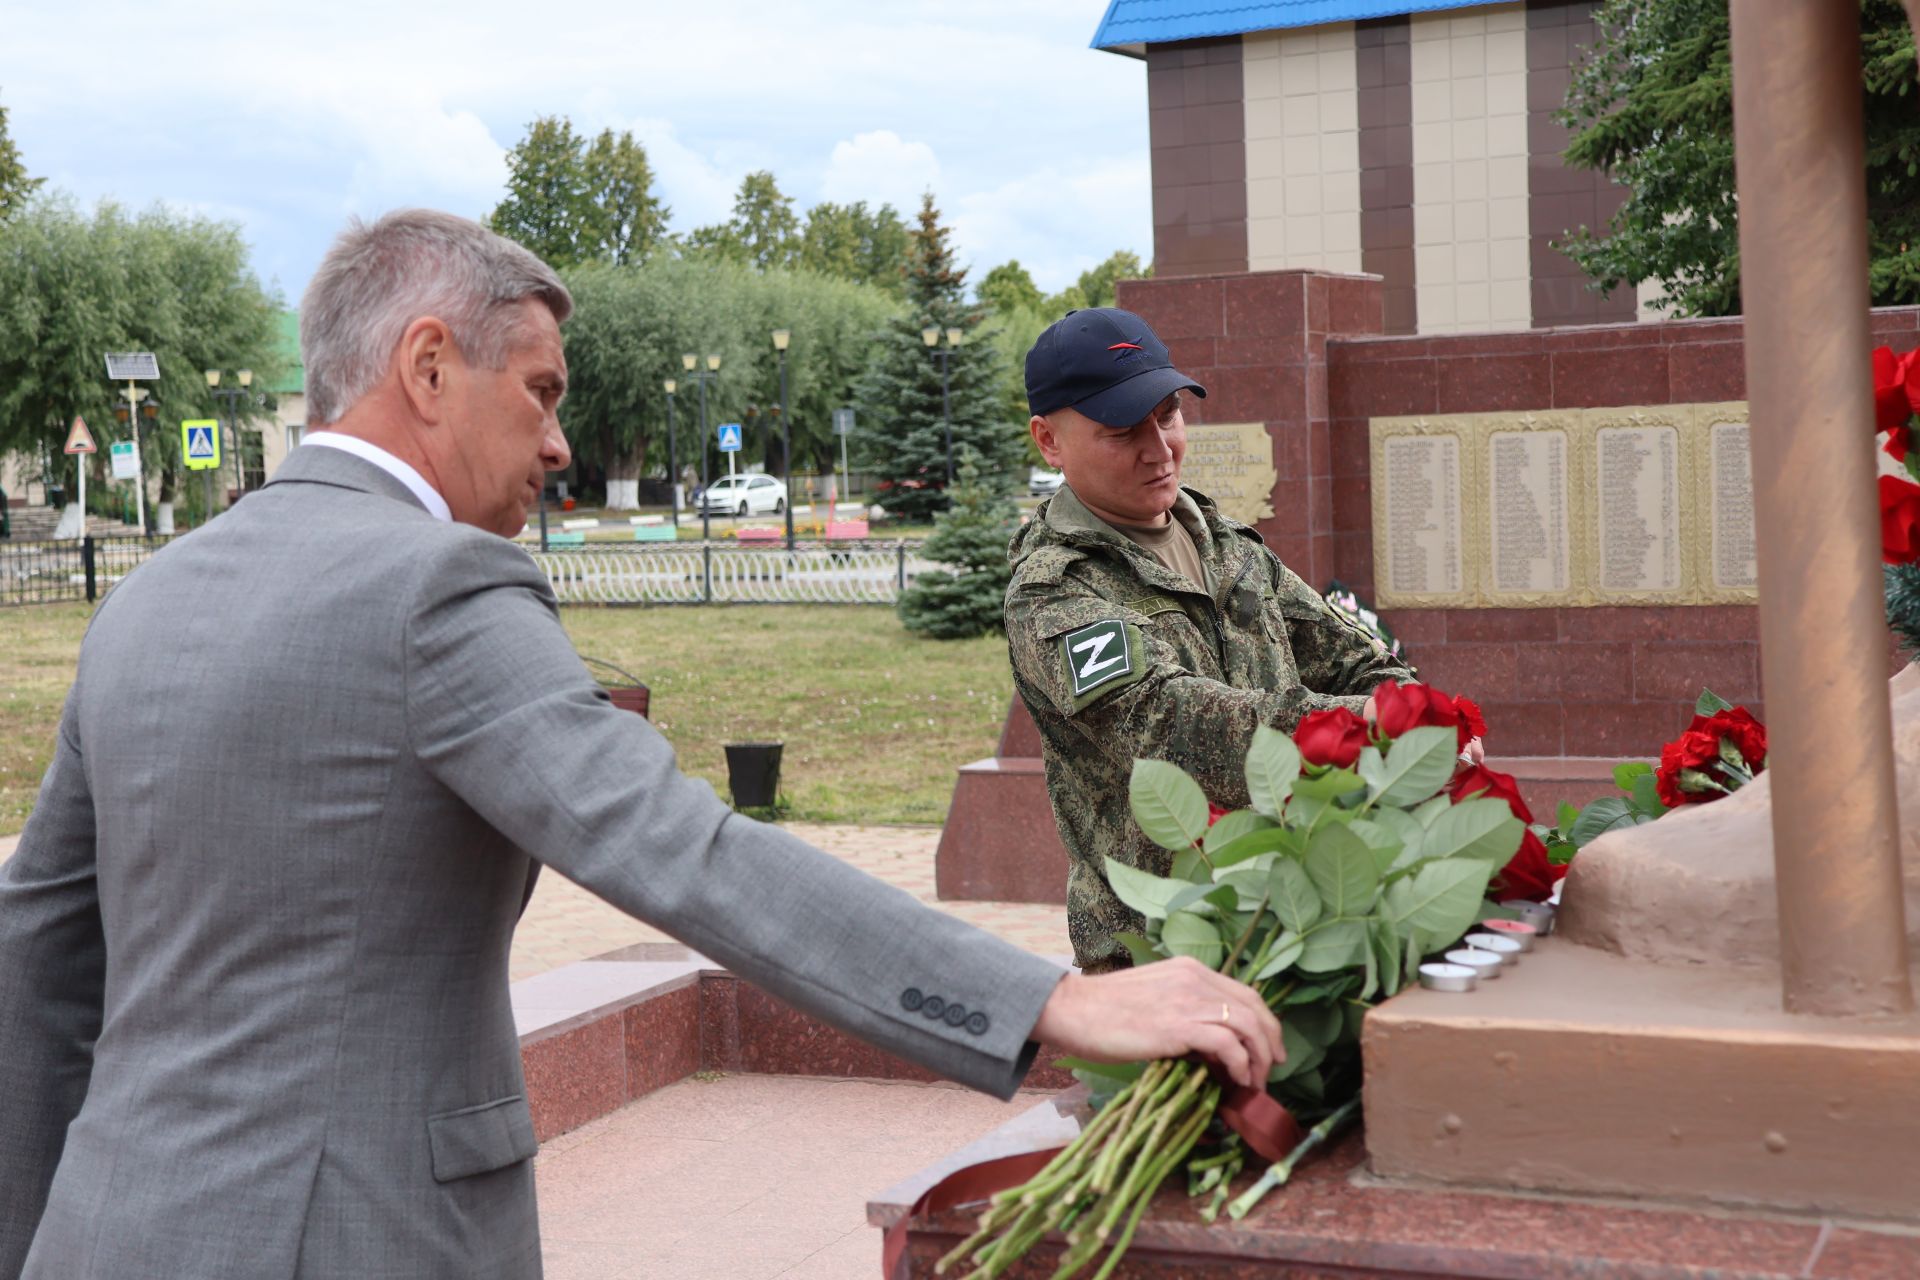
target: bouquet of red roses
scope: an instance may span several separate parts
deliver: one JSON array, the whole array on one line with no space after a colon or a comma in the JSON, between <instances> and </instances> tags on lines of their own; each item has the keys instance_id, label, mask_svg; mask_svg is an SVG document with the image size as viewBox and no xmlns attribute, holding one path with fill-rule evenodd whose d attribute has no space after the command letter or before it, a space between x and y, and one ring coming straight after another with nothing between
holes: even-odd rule
<instances>
[{"instance_id":1,"label":"bouquet of red roses","mask_svg":"<svg viewBox=\"0 0 1920 1280\"><path fill-rule=\"evenodd\" d=\"M1911 449L1911 427L1920 396L1920 350L1896 354L1884 346L1872 352L1875 407L1875 432L1888 435L1882 449L1890 456L1902 463L1910 478L1882 475L1878 481L1883 537L1883 559L1890 565L1920 563L1920 483L1920 455Z\"/></svg>"}]
</instances>

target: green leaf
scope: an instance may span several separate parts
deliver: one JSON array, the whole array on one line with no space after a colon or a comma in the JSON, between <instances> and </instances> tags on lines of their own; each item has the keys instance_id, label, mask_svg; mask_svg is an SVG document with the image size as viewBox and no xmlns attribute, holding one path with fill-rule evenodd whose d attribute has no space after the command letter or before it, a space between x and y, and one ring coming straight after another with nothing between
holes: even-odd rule
<instances>
[{"instance_id":1,"label":"green leaf","mask_svg":"<svg viewBox=\"0 0 1920 1280\"><path fill-rule=\"evenodd\" d=\"M1062 1070L1077 1071L1120 1081L1130 1081L1140 1078L1148 1064L1141 1062L1113 1063L1099 1063L1072 1056L1067 1056L1053 1061L1053 1066Z\"/></svg>"},{"instance_id":2,"label":"green leaf","mask_svg":"<svg viewBox=\"0 0 1920 1280\"><path fill-rule=\"evenodd\" d=\"M1657 817L1664 811L1665 806L1658 793L1657 779L1654 773L1651 772L1635 777L1631 790L1630 804L1637 813Z\"/></svg>"},{"instance_id":3,"label":"green leaf","mask_svg":"<svg viewBox=\"0 0 1920 1280\"><path fill-rule=\"evenodd\" d=\"M1114 938L1125 947L1136 966L1144 966L1167 958L1157 950L1152 941L1140 934L1128 930L1114 933Z\"/></svg>"},{"instance_id":4,"label":"green leaf","mask_svg":"<svg viewBox=\"0 0 1920 1280\"><path fill-rule=\"evenodd\" d=\"M1308 845L1304 867L1327 912L1334 917L1355 917L1366 913L1381 878L1372 853L1364 842L1345 825L1327 825L1315 832Z\"/></svg>"},{"instance_id":5,"label":"green leaf","mask_svg":"<svg viewBox=\"0 0 1920 1280\"><path fill-rule=\"evenodd\" d=\"M1425 840L1425 828L1412 814L1402 808L1386 807L1371 811L1369 820L1392 835L1402 848L1396 861L1410 851L1417 857L1422 856Z\"/></svg>"},{"instance_id":6,"label":"green leaf","mask_svg":"<svg viewBox=\"0 0 1920 1280\"><path fill-rule=\"evenodd\" d=\"M1608 831L1639 824L1652 819L1638 813L1628 798L1605 796L1590 802L1581 812L1578 818L1566 833L1570 842L1578 847L1584 847Z\"/></svg>"},{"instance_id":7,"label":"green leaf","mask_svg":"<svg viewBox=\"0 0 1920 1280\"><path fill-rule=\"evenodd\" d=\"M1310 770L1295 783L1293 790L1294 796L1322 800L1334 800L1356 792L1363 792L1367 786L1357 773L1343 768L1326 768L1318 771Z\"/></svg>"},{"instance_id":8,"label":"green leaf","mask_svg":"<svg viewBox=\"0 0 1920 1280\"><path fill-rule=\"evenodd\" d=\"M1162 931L1162 948L1170 954L1190 956L1210 968L1218 968L1227 953L1216 925L1192 911L1180 911L1168 916Z\"/></svg>"},{"instance_id":9,"label":"green leaf","mask_svg":"<svg viewBox=\"0 0 1920 1280\"><path fill-rule=\"evenodd\" d=\"M1434 820L1453 806L1451 797L1444 795L1438 795L1411 810L1412 815L1424 830L1431 827Z\"/></svg>"},{"instance_id":10,"label":"green leaf","mask_svg":"<svg viewBox=\"0 0 1920 1280\"><path fill-rule=\"evenodd\" d=\"M1236 810L1227 814L1208 828L1203 845L1207 854L1213 855L1243 836L1256 831L1273 828L1275 824L1271 818L1251 810Z\"/></svg>"},{"instance_id":11,"label":"green leaf","mask_svg":"<svg viewBox=\"0 0 1920 1280\"><path fill-rule=\"evenodd\" d=\"M1210 881L1200 884L1188 884L1166 904L1169 919L1174 913L1194 908L1196 903L1205 902L1222 911L1231 911L1237 909L1241 903L1233 886L1216 884ZM1264 877L1260 883L1264 888Z\"/></svg>"},{"instance_id":12,"label":"green leaf","mask_svg":"<svg viewBox=\"0 0 1920 1280\"><path fill-rule=\"evenodd\" d=\"M1387 825L1376 820L1356 818L1346 828L1359 837L1373 855L1377 871L1383 876L1392 867L1403 850L1404 844ZM1396 809L1375 810L1376 819L1380 814L1394 813L1406 818L1404 811ZM1416 832L1418 824L1413 824Z\"/></svg>"},{"instance_id":13,"label":"green leaf","mask_svg":"<svg viewBox=\"0 0 1920 1280\"><path fill-rule=\"evenodd\" d=\"M1286 857L1274 861L1268 872L1268 892L1271 908L1286 928L1296 933L1303 933L1319 919L1322 911L1322 903L1309 875L1301 864Z\"/></svg>"},{"instance_id":14,"label":"green leaf","mask_svg":"<svg viewBox=\"0 0 1920 1280\"><path fill-rule=\"evenodd\" d=\"M1297 962L1304 949L1304 943L1293 931L1288 930L1280 936L1270 956L1251 980L1255 982L1260 982L1280 974Z\"/></svg>"},{"instance_id":15,"label":"green leaf","mask_svg":"<svg viewBox=\"0 0 1920 1280\"><path fill-rule=\"evenodd\" d=\"M1447 945L1458 939L1475 920L1476 912L1495 868L1492 863L1460 858L1426 861L1413 876L1390 883L1385 898L1385 915L1405 937L1414 930L1437 943Z\"/></svg>"},{"instance_id":16,"label":"green leaf","mask_svg":"<svg viewBox=\"0 0 1920 1280\"><path fill-rule=\"evenodd\" d=\"M1302 972L1321 973L1347 968L1363 963L1367 942L1364 922L1360 920L1337 920L1321 924L1305 937L1303 954L1297 963Z\"/></svg>"},{"instance_id":17,"label":"green leaf","mask_svg":"<svg viewBox=\"0 0 1920 1280\"><path fill-rule=\"evenodd\" d=\"M1343 974L1311 982L1301 981L1279 1002L1281 1006L1289 1008L1301 1004L1306 1004L1324 1000L1338 1000L1344 998L1350 991L1357 990L1358 976L1350 974Z\"/></svg>"},{"instance_id":18,"label":"green leaf","mask_svg":"<svg viewBox=\"0 0 1920 1280\"><path fill-rule=\"evenodd\" d=\"M1429 859L1467 857L1504 865L1517 852L1525 836L1526 826L1513 815L1506 801L1483 797L1460 802L1438 816L1427 831L1424 851Z\"/></svg>"},{"instance_id":19,"label":"green leaf","mask_svg":"<svg viewBox=\"0 0 1920 1280\"><path fill-rule=\"evenodd\" d=\"M1418 980L1418 968L1429 949L1424 934L1416 928L1396 929L1396 933L1404 934L1403 968L1403 984L1410 985Z\"/></svg>"},{"instance_id":20,"label":"green leaf","mask_svg":"<svg viewBox=\"0 0 1920 1280\"><path fill-rule=\"evenodd\" d=\"M1290 1019L1282 1019L1281 1027L1285 1060L1270 1069L1269 1084L1278 1083L1314 1069L1325 1058L1325 1050L1304 1037L1293 1025Z\"/></svg>"},{"instance_id":21,"label":"green leaf","mask_svg":"<svg viewBox=\"0 0 1920 1280\"><path fill-rule=\"evenodd\" d=\"M1226 891L1234 899L1223 907L1228 910L1253 910L1259 907L1267 895L1269 879L1266 868L1244 868L1225 872L1219 878L1217 892Z\"/></svg>"},{"instance_id":22,"label":"green leaf","mask_svg":"<svg viewBox=\"0 0 1920 1280\"><path fill-rule=\"evenodd\" d=\"M1170 870L1170 878L1193 883L1210 882L1214 877L1214 868L1199 850L1190 847L1174 853Z\"/></svg>"},{"instance_id":23,"label":"green leaf","mask_svg":"<svg viewBox=\"0 0 1920 1280\"><path fill-rule=\"evenodd\" d=\"M1408 731L1390 744L1380 776L1370 783L1371 793L1379 804L1405 807L1423 801L1444 786L1453 774L1459 753L1457 729L1446 726L1423 726Z\"/></svg>"},{"instance_id":24,"label":"green leaf","mask_svg":"<svg viewBox=\"0 0 1920 1280\"><path fill-rule=\"evenodd\" d=\"M1333 1001L1324 1001L1319 1003L1290 1007L1282 1025L1291 1025L1297 1036L1308 1045L1324 1049L1338 1043L1344 1031L1345 1022L1340 1003Z\"/></svg>"},{"instance_id":25,"label":"green leaf","mask_svg":"<svg viewBox=\"0 0 1920 1280\"><path fill-rule=\"evenodd\" d=\"M1615 766L1612 773L1615 784L1621 791L1631 793L1635 779L1644 775L1652 775L1655 771L1655 767L1652 763L1644 761L1625 761Z\"/></svg>"},{"instance_id":26,"label":"green leaf","mask_svg":"<svg viewBox=\"0 0 1920 1280\"><path fill-rule=\"evenodd\" d=\"M1401 940L1397 931L1389 922L1376 919L1369 921L1368 930L1372 953L1377 960L1381 993L1383 997L1390 997L1399 991L1402 969Z\"/></svg>"},{"instance_id":27,"label":"green leaf","mask_svg":"<svg viewBox=\"0 0 1920 1280\"><path fill-rule=\"evenodd\" d=\"M1251 804L1255 810L1271 818L1278 818L1293 791L1301 769L1301 757L1290 736L1269 726L1256 727L1245 763L1245 770Z\"/></svg>"},{"instance_id":28,"label":"green leaf","mask_svg":"<svg viewBox=\"0 0 1920 1280\"><path fill-rule=\"evenodd\" d=\"M1149 919L1164 919L1169 912L1171 900L1188 886L1187 882L1164 878L1138 869L1109 857L1104 859L1109 884L1123 903Z\"/></svg>"},{"instance_id":29,"label":"green leaf","mask_svg":"<svg viewBox=\"0 0 1920 1280\"><path fill-rule=\"evenodd\" d=\"M1569 829L1578 816L1579 809L1570 802L1563 800L1559 804L1556 816L1556 826L1562 831Z\"/></svg>"},{"instance_id":30,"label":"green leaf","mask_svg":"<svg viewBox=\"0 0 1920 1280\"><path fill-rule=\"evenodd\" d=\"M1733 704L1720 697L1704 686L1695 704L1695 715L1709 717L1721 711L1733 709Z\"/></svg>"},{"instance_id":31,"label":"green leaf","mask_svg":"<svg viewBox=\"0 0 1920 1280\"><path fill-rule=\"evenodd\" d=\"M1376 794L1387 786L1385 763L1385 759L1379 749L1369 744L1362 749L1356 761L1355 770L1368 786L1371 793Z\"/></svg>"},{"instance_id":32,"label":"green leaf","mask_svg":"<svg viewBox=\"0 0 1920 1280\"><path fill-rule=\"evenodd\" d=\"M1262 854L1279 851L1297 852L1300 841L1297 834L1283 827L1271 826L1241 836L1214 850L1208 851L1216 872L1239 864Z\"/></svg>"},{"instance_id":33,"label":"green leaf","mask_svg":"<svg viewBox=\"0 0 1920 1280\"><path fill-rule=\"evenodd\" d=\"M1143 833L1161 848L1178 851L1202 841L1207 831L1208 808L1205 796L1198 784L1180 768L1166 761L1139 759L1134 762L1129 785L1129 797L1133 816Z\"/></svg>"}]
</instances>

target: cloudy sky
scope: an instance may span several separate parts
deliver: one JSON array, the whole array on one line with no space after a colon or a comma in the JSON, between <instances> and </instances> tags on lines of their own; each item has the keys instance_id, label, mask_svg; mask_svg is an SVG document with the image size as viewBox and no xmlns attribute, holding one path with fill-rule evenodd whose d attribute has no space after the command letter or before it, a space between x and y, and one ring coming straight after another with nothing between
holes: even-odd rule
<instances>
[{"instance_id":1,"label":"cloudy sky","mask_svg":"<svg viewBox=\"0 0 1920 1280\"><path fill-rule=\"evenodd\" d=\"M1144 63L1087 48L1106 0L681 0L564 0L407 5L357 0L275 7L229 0L0 0L0 101L30 171L88 203L106 196L140 208L161 201L241 223L260 276L294 301L345 216L425 204L479 217L501 198L506 153L535 115L566 114L580 130L629 129L645 144L677 231L724 219L743 174L769 168L802 211L817 200L891 202L907 213L931 187L975 272L1016 257L1050 290L1120 247L1151 254Z\"/></svg>"}]
</instances>

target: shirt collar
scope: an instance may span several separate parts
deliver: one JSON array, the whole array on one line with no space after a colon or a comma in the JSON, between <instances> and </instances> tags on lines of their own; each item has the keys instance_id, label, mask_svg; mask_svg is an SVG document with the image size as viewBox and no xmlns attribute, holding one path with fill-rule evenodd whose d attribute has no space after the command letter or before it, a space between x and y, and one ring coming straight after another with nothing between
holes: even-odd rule
<instances>
[{"instance_id":1,"label":"shirt collar","mask_svg":"<svg viewBox=\"0 0 1920 1280\"><path fill-rule=\"evenodd\" d=\"M302 440L302 445L318 445L347 452L377 466L401 482L437 520L452 522L450 507L443 497L410 465L388 451L361 438L339 432L317 431L306 434Z\"/></svg>"}]
</instances>

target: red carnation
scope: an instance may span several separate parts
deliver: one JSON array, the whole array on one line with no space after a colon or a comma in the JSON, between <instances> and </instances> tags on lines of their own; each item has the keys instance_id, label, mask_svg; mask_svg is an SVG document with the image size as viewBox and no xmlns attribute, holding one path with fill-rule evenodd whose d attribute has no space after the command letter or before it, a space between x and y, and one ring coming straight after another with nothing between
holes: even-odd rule
<instances>
[{"instance_id":1,"label":"red carnation","mask_svg":"<svg viewBox=\"0 0 1920 1280\"><path fill-rule=\"evenodd\" d=\"M1876 431L1887 431L1905 427L1914 412L1910 382L1916 374L1913 352L1896 354L1883 345L1872 352Z\"/></svg>"},{"instance_id":2,"label":"red carnation","mask_svg":"<svg viewBox=\"0 0 1920 1280\"><path fill-rule=\"evenodd\" d=\"M1720 711L1705 719L1696 716L1695 725L1701 729L1711 731L1719 738L1731 740L1743 758L1750 772L1759 772L1764 766L1768 751L1766 729L1743 707L1734 707Z\"/></svg>"},{"instance_id":3,"label":"red carnation","mask_svg":"<svg viewBox=\"0 0 1920 1280\"><path fill-rule=\"evenodd\" d=\"M1455 803L1480 795L1505 801L1514 815L1524 823L1532 823L1532 813L1520 795L1516 780L1510 775L1487 768L1483 765L1474 765L1461 770L1449 785L1447 791Z\"/></svg>"},{"instance_id":4,"label":"red carnation","mask_svg":"<svg viewBox=\"0 0 1920 1280\"><path fill-rule=\"evenodd\" d=\"M1523 899L1542 903L1550 897L1555 886L1568 870L1567 864L1552 864L1543 842L1529 829L1518 851L1497 877L1493 891L1499 899Z\"/></svg>"},{"instance_id":5,"label":"red carnation","mask_svg":"<svg viewBox=\"0 0 1920 1280\"><path fill-rule=\"evenodd\" d=\"M1303 759L1310 763L1345 768L1354 764L1362 749L1369 743L1369 730L1365 721L1343 706L1315 712L1303 717L1292 736Z\"/></svg>"},{"instance_id":6,"label":"red carnation","mask_svg":"<svg viewBox=\"0 0 1920 1280\"><path fill-rule=\"evenodd\" d=\"M1882 476L1878 479L1883 541L1883 559L1890 564L1912 563L1920 559L1920 486L1899 477Z\"/></svg>"},{"instance_id":7,"label":"red carnation","mask_svg":"<svg viewBox=\"0 0 1920 1280\"><path fill-rule=\"evenodd\" d=\"M1459 734L1459 745L1463 749L1472 738L1485 735L1485 724L1477 706L1468 699L1456 699L1428 685L1418 684L1401 685L1390 679L1374 689L1377 724L1386 737L1396 738L1413 728L1423 726L1457 726Z\"/></svg>"},{"instance_id":8,"label":"red carnation","mask_svg":"<svg viewBox=\"0 0 1920 1280\"><path fill-rule=\"evenodd\" d=\"M1655 780L1657 793L1667 807L1705 803L1738 788L1749 778L1729 767L1721 752L1723 741L1734 748L1748 777L1764 769L1768 747L1765 727L1744 708L1733 707L1708 716L1695 715L1684 733L1664 747Z\"/></svg>"}]
</instances>

